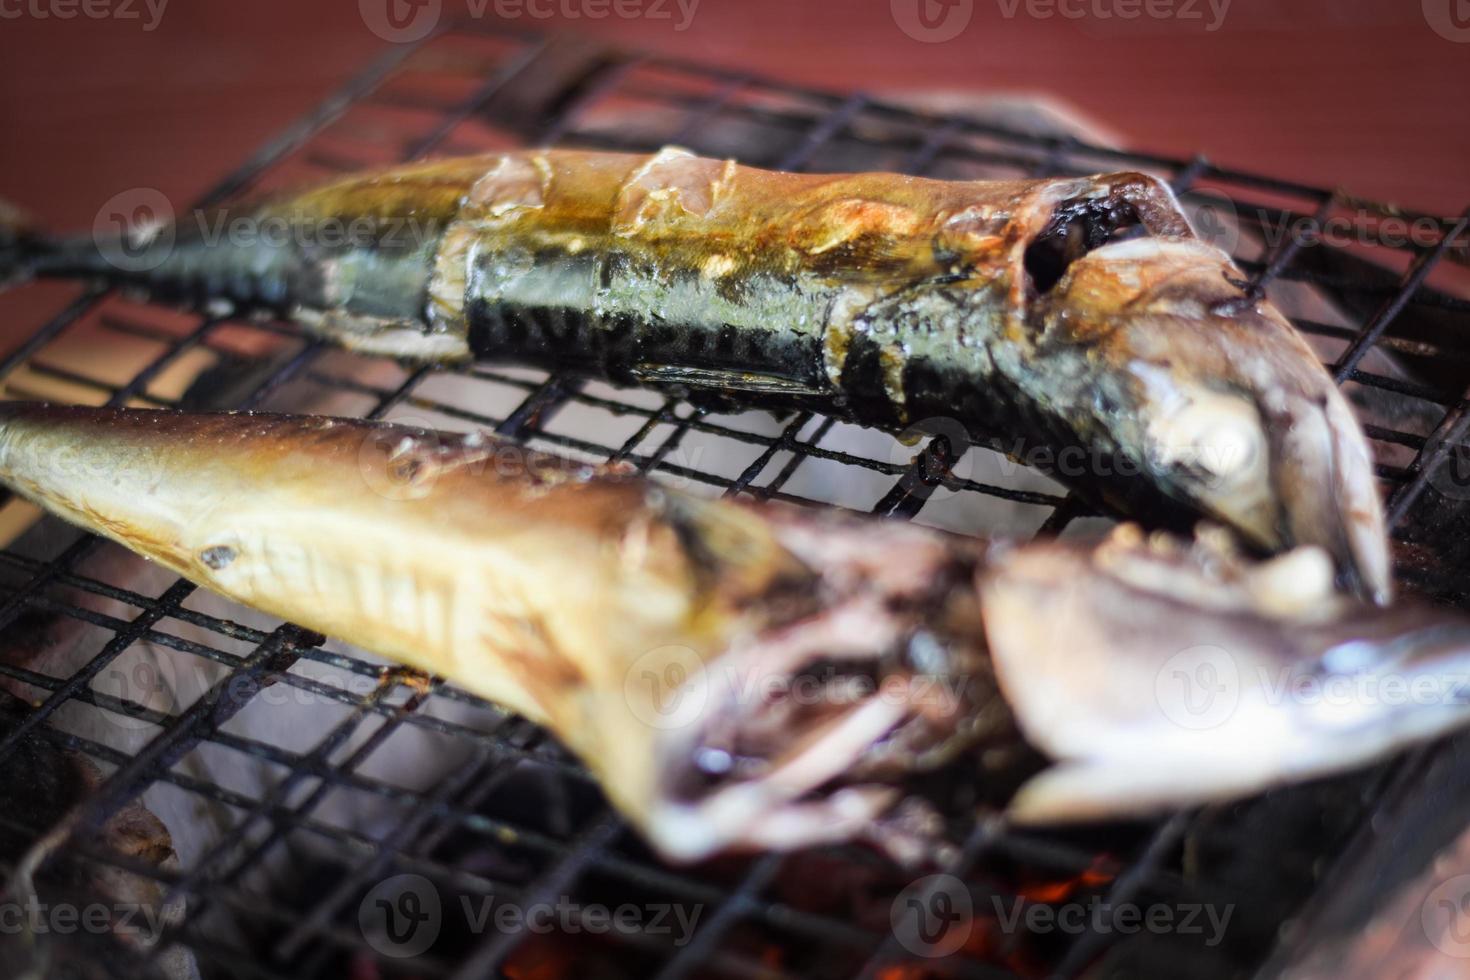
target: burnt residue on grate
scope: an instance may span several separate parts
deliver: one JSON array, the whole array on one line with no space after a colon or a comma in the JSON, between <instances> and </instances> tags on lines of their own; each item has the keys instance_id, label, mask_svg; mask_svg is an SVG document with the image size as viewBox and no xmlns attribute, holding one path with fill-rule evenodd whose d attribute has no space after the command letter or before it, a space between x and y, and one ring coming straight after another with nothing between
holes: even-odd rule
<instances>
[{"instance_id":1,"label":"burnt residue on grate","mask_svg":"<svg viewBox=\"0 0 1470 980\"><path fill-rule=\"evenodd\" d=\"M961 766L927 777L926 791L954 845L942 867L908 871L854 845L787 855L729 856L691 868L664 867L615 819L586 771L536 728L436 682L297 635L43 523L0 556L0 628L66 621L68 641L0 658L0 684L24 696L4 702L0 766L31 807L10 813L3 834L7 885L40 834L56 838L36 885L101 894L123 874L173 910L163 943L129 947L125 975L292 977L821 977L1251 975L1285 944L1298 951L1352 926L1340 916L1308 914L1363 852L1375 853L1387 803L1413 793L1438 748L1344 776L1162 820L1020 832L994 817L1004 786L975 787ZM1463 604L1470 589L1465 391L1470 378L1470 287L1463 222L1368 207L1316 188L1092 144L1052 123L917 111L858 94L838 95L700 65L496 29L477 22L401 47L221 183L205 202L414 157L553 143L647 152L667 143L781 169L900 171L949 178L1045 176L1140 168L1163 175L1252 278L1308 334L1360 409L1377 452L1404 590ZM728 415L568 376L479 364L455 371L416 368L327 349L283 325L189 316L92 289L70 295L0 365L6 396L210 408L268 407L392 418L449 428L479 427L589 460L615 459L701 491L853 507L973 532L1060 533L1091 515L1056 485L958 441L940 421L897 440L814 416ZM120 853L95 828L153 811L170 827L177 862ZM1322 222L1346 212L1362 218L1351 246L1279 233L1302 217ZM131 685L138 649L168 680L167 698ZM1413 220L1439 234L1391 241L1382 219Z\"/></svg>"}]
</instances>

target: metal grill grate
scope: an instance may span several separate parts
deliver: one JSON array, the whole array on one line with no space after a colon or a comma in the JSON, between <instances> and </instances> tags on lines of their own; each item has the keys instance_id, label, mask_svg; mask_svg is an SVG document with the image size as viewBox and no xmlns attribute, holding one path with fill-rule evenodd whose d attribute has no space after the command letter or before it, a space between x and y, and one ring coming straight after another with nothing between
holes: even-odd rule
<instances>
[{"instance_id":1,"label":"metal grill grate","mask_svg":"<svg viewBox=\"0 0 1470 980\"><path fill-rule=\"evenodd\" d=\"M1316 862L1339 853L1389 790L1418 771L1424 754L1363 773L1151 824L1022 833L991 819L972 822L945 873L962 882L982 921L992 901L1212 902L1236 907L1235 925L1218 948L1181 935L1124 935L1091 924L1078 934L1018 935L981 926L955 956L916 958L890 929L889 908L911 877L857 847L716 861L692 870L660 866L607 809L584 770L538 730L442 683L322 648L320 637L243 612L227 618L200 608L192 585L176 581L156 593L80 569L107 545L86 536L51 554L0 553L11 587L0 604L0 624L41 612L87 623L106 639L65 675L0 663L0 675L39 692L36 705L6 715L0 765L30 738L88 755L107 772L103 784L54 826L30 826L6 812L0 826L53 839L56 864L90 860L157 881L186 907L152 951L115 951L101 966L134 977L173 943L188 947L207 975L263 977L368 976L940 976L1077 975L1100 961L1117 971L1188 958L1198 976L1249 973L1273 950L1277 927L1311 892ZM1315 310L1295 317L1301 329L1322 338L1339 381L1388 398L1395 424L1371 424L1407 587L1462 602L1464 558L1443 532L1462 510L1441 477L1463 461L1470 304L1465 299L1465 219L1435 222L1436 241L1398 246L1366 234L1350 246L1304 249L1297 240L1262 246L1266 224L1364 207L1328 191L1222 170L1201 159L1163 159L766 81L671 60L614 53L475 25L458 26L396 53L230 176L203 203L394 160L544 142L649 150L669 141L779 169L888 169L950 177L1076 174L1133 167L1163 174L1193 204L1230 211L1227 230L1254 288L1289 307L1304 286L1332 295L1338 315ZM848 506L974 531L1059 533L1090 514L1056 486L976 448L960 455L941 437L918 450L822 417L716 416L673 400L518 368L411 369L333 351L281 325L179 315L94 288L69 296L0 367L10 397L55 391L88 403L264 408L302 402L449 427L475 427L594 460L620 459L698 490ZM396 961L358 928L359 905L380 881L403 872L425 876L447 904L488 897L525 908L553 903L676 903L701 913L689 943L647 929L625 933L498 931L442 937L424 957ZM89 830L144 792L171 794L228 815L230 833L169 870L99 849ZM97 684L141 642L212 668L213 683L190 703L163 710ZM373 768L376 751L408 731L457 759L450 775L420 787ZM307 745L243 734L234 722L248 711L304 711L275 695L331 710L332 724ZM144 733L127 752L61 721L77 701L124 720ZM238 755L274 775L258 787L233 786L194 760ZM1364 358L1383 349L1435 367L1421 374L1380 373ZM292 890L265 884L259 872L284 853L301 862ZM368 827L321 814L346 798L386 816ZM1007 504L1005 524L975 527L973 502L986 497ZM78 355L88 343L128 352L104 365ZM1423 217L1369 208L1374 221ZM181 384L208 367L214 387Z\"/></svg>"}]
</instances>

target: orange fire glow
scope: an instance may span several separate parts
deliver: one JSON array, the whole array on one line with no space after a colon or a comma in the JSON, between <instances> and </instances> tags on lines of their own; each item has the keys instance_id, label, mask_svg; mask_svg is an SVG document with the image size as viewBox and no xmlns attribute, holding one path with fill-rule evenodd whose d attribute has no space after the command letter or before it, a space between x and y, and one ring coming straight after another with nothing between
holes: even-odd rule
<instances>
[{"instance_id":1,"label":"orange fire glow","mask_svg":"<svg viewBox=\"0 0 1470 980\"><path fill-rule=\"evenodd\" d=\"M1100 857L1087 869L1075 877L1052 882L1037 883L1021 888L1018 893L1027 900L1042 903L1055 903L1064 901L1082 889L1097 887L1108 883L1115 877L1116 873L1108 859Z\"/></svg>"}]
</instances>

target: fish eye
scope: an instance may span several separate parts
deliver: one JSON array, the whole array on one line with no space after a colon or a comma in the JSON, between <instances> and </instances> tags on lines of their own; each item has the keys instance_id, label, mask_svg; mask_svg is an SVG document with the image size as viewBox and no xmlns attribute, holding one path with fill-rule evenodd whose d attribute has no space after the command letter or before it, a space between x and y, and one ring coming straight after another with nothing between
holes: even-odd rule
<instances>
[{"instance_id":1,"label":"fish eye","mask_svg":"<svg viewBox=\"0 0 1470 980\"><path fill-rule=\"evenodd\" d=\"M206 567L217 571L226 567L234 561L238 554L234 547L227 545L215 545L207 548L200 552L199 559Z\"/></svg>"},{"instance_id":2,"label":"fish eye","mask_svg":"<svg viewBox=\"0 0 1470 980\"><path fill-rule=\"evenodd\" d=\"M1182 408L1162 418L1149 428L1156 460L1161 467L1188 472L1200 479L1233 483L1258 471L1265 458L1262 431L1258 414L1249 402L1233 396L1210 393L1194 398Z\"/></svg>"},{"instance_id":3,"label":"fish eye","mask_svg":"<svg viewBox=\"0 0 1470 980\"><path fill-rule=\"evenodd\" d=\"M1073 262L1090 252L1106 244L1123 239L1128 232L1142 227L1137 211L1130 204L1105 201L1086 200L1065 202L1057 207L1047 225L1025 249L1023 263L1032 293L1037 296L1047 293L1059 282Z\"/></svg>"}]
</instances>

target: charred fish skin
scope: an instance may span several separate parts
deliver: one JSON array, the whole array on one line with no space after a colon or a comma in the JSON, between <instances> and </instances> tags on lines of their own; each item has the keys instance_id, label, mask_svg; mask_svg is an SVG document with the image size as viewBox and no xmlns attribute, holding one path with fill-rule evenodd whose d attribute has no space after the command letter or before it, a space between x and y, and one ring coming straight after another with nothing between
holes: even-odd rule
<instances>
[{"instance_id":1,"label":"charred fish skin","mask_svg":"<svg viewBox=\"0 0 1470 980\"><path fill-rule=\"evenodd\" d=\"M690 861L730 848L789 848L859 836L900 799L904 774L932 769L978 743L1014 740L1014 727L986 669L972 578L982 553L973 543L899 525L881 528L839 517L694 498L617 469L591 468L477 434L462 436L352 420L244 414L218 415L51 407L14 403L0 406L0 480L68 521L100 533L213 591L433 674L550 728L589 767L610 798L666 857Z\"/></svg>"},{"instance_id":2,"label":"charred fish skin","mask_svg":"<svg viewBox=\"0 0 1470 980\"><path fill-rule=\"evenodd\" d=\"M1143 174L999 182L936 181L890 174L816 175L761 171L668 148L651 157L574 151L536 151L434 162L346 179L241 212L299 230L287 245L251 240L225 246L191 228L158 245L158 262L133 278L161 292L266 305L324 337L362 352L431 361L493 359L582 372L617 383L657 387L708 405L814 410L889 429L944 416L958 420L977 443L1018 455L1115 510L1179 525L1201 515L1226 524L1266 552L1315 543L1332 553L1343 586L1384 603L1391 593L1386 533L1366 439L1339 391L1293 328L1268 302L1248 296L1229 256L1195 239L1168 186ZM98 258L63 252L35 265L36 274L72 274ZM343 244L320 241L322 227L367 229Z\"/></svg>"}]
</instances>

